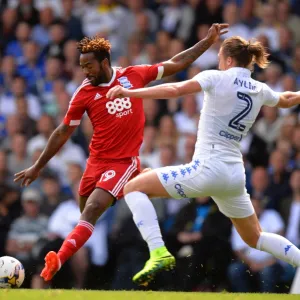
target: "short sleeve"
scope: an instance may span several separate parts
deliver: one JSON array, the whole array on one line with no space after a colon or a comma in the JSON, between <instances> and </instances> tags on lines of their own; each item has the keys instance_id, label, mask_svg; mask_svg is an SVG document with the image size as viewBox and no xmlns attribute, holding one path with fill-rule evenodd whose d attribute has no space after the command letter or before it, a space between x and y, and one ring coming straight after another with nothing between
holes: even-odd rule
<instances>
[{"instance_id":1,"label":"short sleeve","mask_svg":"<svg viewBox=\"0 0 300 300\"><path fill-rule=\"evenodd\" d=\"M209 70L201 72L195 76L194 77L193 79L197 81L200 85L203 91L207 92L215 86L219 81L221 76L221 72L216 70Z\"/></svg>"},{"instance_id":2,"label":"short sleeve","mask_svg":"<svg viewBox=\"0 0 300 300\"><path fill-rule=\"evenodd\" d=\"M146 85L152 81L154 80L158 80L162 78L164 72L164 68L161 62L160 64L148 65L138 65L133 67L134 71L135 71L142 77L144 84L145 85Z\"/></svg>"},{"instance_id":3,"label":"short sleeve","mask_svg":"<svg viewBox=\"0 0 300 300\"><path fill-rule=\"evenodd\" d=\"M78 126L85 111L85 106L83 96L84 91L83 91L82 87L79 87L74 93L70 101L68 110L64 118L64 124L70 126Z\"/></svg>"},{"instance_id":4,"label":"short sleeve","mask_svg":"<svg viewBox=\"0 0 300 300\"><path fill-rule=\"evenodd\" d=\"M273 91L268 85L264 84L263 85L263 105L264 105L268 106L273 107L277 105L279 101L281 93Z\"/></svg>"}]
</instances>

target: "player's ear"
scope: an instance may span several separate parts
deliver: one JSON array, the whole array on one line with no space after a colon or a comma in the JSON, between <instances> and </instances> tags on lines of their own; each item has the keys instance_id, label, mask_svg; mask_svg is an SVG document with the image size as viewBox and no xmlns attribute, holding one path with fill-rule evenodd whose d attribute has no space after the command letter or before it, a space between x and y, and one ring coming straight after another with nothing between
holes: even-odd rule
<instances>
[{"instance_id":1,"label":"player's ear","mask_svg":"<svg viewBox=\"0 0 300 300\"><path fill-rule=\"evenodd\" d=\"M232 65L233 61L232 57L227 57L226 62L227 67L230 67Z\"/></svg>"},{"instance_id":2,"label":"player's ear","mask_svg":"<svg viewBox=\"0 0 300 300\"><path fill-rule=\"evenodd\" d=\"M110 66L109 62L107 58L104 58L101 62L101 66L104 68L110 67Z\"/></svg>"}]
</instances>

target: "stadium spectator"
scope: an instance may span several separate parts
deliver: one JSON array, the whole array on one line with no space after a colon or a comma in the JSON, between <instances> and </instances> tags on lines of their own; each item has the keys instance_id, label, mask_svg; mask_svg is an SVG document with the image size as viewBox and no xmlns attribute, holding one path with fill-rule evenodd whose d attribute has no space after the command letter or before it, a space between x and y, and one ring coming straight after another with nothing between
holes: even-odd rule
<instances>
[{"instance_id":1,"label":"stadium spectator","mask_svg":"<svg viewBox=\"0 0 300 300\"><path fill-rule=\"evenodd\" d=\"M73 14L74 5L74 1L72 0L64 0L63 2L62 0L63 14L61 17L65 25L66 29L66 37L71 40L75 40L79 41L83 38L83 34L81 21L78 17Z\"/></svg>"},{"instance_id":2,"label":"stadium spectator","mask_svg":"<svg viewBox=\"0 0 300 300\"><path fill-rule=\"evenodd\" d=\"M16 74L16 65L15 60L13 56L4 56L1 62L0 82L0 92L6 94L10 92L11 90L11 86L14 78Z\"/></svg>"},{"instance_id":3,"label":"stadium spectator","mask_svg":"<svg viewBox=\"0 0 300 300\"><path fill-rule=\"evenodd\" d=\"M120 55L124 54L125 49L122 43L126 43L127 32L126 19L127 19L126 10L114 0L97 0L95 5L87 4L87 8L83 16L83 31L86 36L91 36L100 35L110 40L112 46L112 50L111 55L113 60Z\"/></svg>"},{"instance_id":4,"label":"stadium spectator","mask_svg":"<svg viewBox=\"0 0 300 300\"><path fill-rule=\"evenodd\" d=\"M261 292L275 292L278 283L283 272L282 268L278 261L271 255L252 248L245 244L235 229L233 228L231 240L232 246L237 258L237 260L230 265L228 271L228 275L233 292L250 292L254 290ZM284 224L282 219L276 211L268 209L264 210L262 203L259 199L252 198L252 202L262 227L265 230L272 233L283 234L284 230ZM251 275L258 280L255 286L256 290L252 288L252 279Z\"/></svg>"},{"instance_id":5,"label":"stadium spectator","mask_svg":"<svg viewBox=\"0 0 300 300\"><path fill-rule=\"evenodd\" d=\"M38 11L34 5L33 0L24 0L20 1L17 2L19 2L17 6L16 7L19 21L28 23L28 24L32 26L36 25L39 21Z\"/></svg>"},{"instance_id":6,"label":"stadium spectator","mask_svg":"<svg viewBox=\"0 0 300 300\"><path fill-rule=\"evenodd\" d=\"M262 110L262 118L259 119L253 127L253 133L262 140L264 141L267 148L268 152L270 152L274 146L274 144L276 140L279 136L281 127L284 119L279 116L279 109L276 107L269 107L265 106Z\"/></svg>"},{"instance_id":7,"label":"stadium spectator","mask_svg":"<svg viewBox=\"0 0 300 300\"><path fill-rule=\"evenodd\" d=\"M299 232L300 224L300 170L296 169L292 174L291 176L290 183L292 191L292 194L290 198L285 200L282 204L283 208L287 212L288 210L288 220L287 224L286 237L290 239L295 245L300 245L300 230ZM286 209L289 208L289 210Z\"/></svg>"},{"instance_id":8,"label":"stadium spectator","mask_svg":"<svg viewBox=\"0 0 300 300\"><path fill-rule=\"evenodd\" d=\"M40 55L40 49L38 45L33 41L29 41L24 44L23 50L24 54L24 63L20 66L18 68L18 74L24 78L25 78L28 88L28 90L32 93L37 94L38 90L39 81L41 77L43 72L44 62L41 58Z\"/></svg>"},{"instance_id":9,"label":"stadium spectator","mask_svg":"<svg viewBox=\"0 0 300 300\"><path fill-rule=\"evenodd\" d=\"M218 51L219 45L217 44L211 47L201 56L192 64L198 67L202 70L204 70L212 68L217 67L218 63ZM202 24L197 27L197 37L198 39L202 39L205 35L210 25L206 24ZM195 76L198 72L194 74Z\"/></svg>"},{"instance_id":10,"label":"stadium spectator","mask_svg":"<svg viewBox=\"0 0 300 300\"><path fill-rule=\"evenodd\" d=\"M26 275L26 281L23 286L27 287L30 286L30 281L35 269L36 264L34 260L32 251L39 240L45 236L47 232L47 225L48 221L46 217L40 214L40 207L42 199L41 195L36 189L27 189L21 194L22 205L24 213L12 223L8 236L6 247L6 253L11 256L15 257L22 262L23 266L27 270Z\"/></svg>"},{"instance_id":11,"label":"stadium spectator","mask_svg":"<svg viewBox=\"0 0 300 300\"><path fill-rule=\"evenodd\" d=\"M28 113L31 118L35 120L39 118L41 114L41 108L40 103L37 97L32 94L27 92L26 89L27 89L26 82L24 78L20 76L15 76L13 80L11 89L11 93L5 94L0 95L0 111L4 116L8 116L16 113L16 102L18 98L25 98L28 103Z\"/></svg>"},{"instance_id":12,"label":"stadium spectator","mask_svg":"<svg viewBox=\"0 0 300 300\"><path fill-rule=\"evenodd\" d=\"M11 8L7 8L3 10L2 9L1 19L0 34L1 32L0 51L2 53L6 53L6 49L8 44L13 41L15 40L15 33L17 22L17 13L15 9Z\"/></svg>"},{"instance_id":13,"label":"stadium spectator","mask_svg":"<svg viewBox=\"0 0 300 300\"><path fill-rule=\"evenodd\" d=\"M259 36L260 35L264 35L268 38L270 45L271 50L276 52L279 48L279 35L278 31L276 27L276 10L274 5L270 3L266 3L262 5L261 12L261 22L256 29L253 30L252 35L255 38Z\"/></svg>"},{"instance_id":14,"label":"stadium spectator","mask_svg":"<svg viewBox=\"0 0 300 300\"><path fill-rule=\"evenodd\" d=\"M250 187L251 197L252 197L256 199L261 199L261 201L265 204L269 202L270 201L269 196L270 191L269 186L269 178L267 169L263 167L257 167L252 170L251 179L251 189Z\"/></svg>"},{"instance_id":15,"label":"stadium spectator","mask_svg":"<svg viewBox=\"0 0 300 300\"><path fill-rule=\"evenodd\" d=\"M7 155L6 151L2 150L0 150L0 185L2 186L9 185L12 179L12 174L9 172L7 160Z\"/></svg>"},{"instance_id":16,"label":"stadium spectator","mask_svg":"<svg viewBox=\"0 0 300 300\"><path fill-rule=\"evenodd\" d=\"M8 185L3 183L2 178L3 172L2 174L3 160L3 154L0 150L0 255L2 256L6 255L5 247L9 230L13 221L18 217L19 217L21 209L20 205L19 196L20 196L18 191L12 188Z\"/></svg>"},{"instance_id":17,"label":"stadium spectator","mask_svg":"<svg viewBox=\"0 0 300 300\"><path fill-rule=\"evenodd\" d=\"M230 28L230 32L229 32L222 37L225 39L231 36L240 36L247 40L250 38L250 31L248 27L240 21L241 14L240 9L237 5L237 4L233 2L229 2L224 8L223 13L223 18L224 22L229 24Z\"/></svg>"},{"instance_id":18,"label":"stadium spectator","mask_svg":"<svg viewBox=\"0 0 300 300\"><path fill-rule=\"evenodd\" d=\"M61 190L61 188L58 176L57 176L53 173L49 172L45 172L41 179L41 187L40 187L43 193L43 204L41 207L41 213L48 217L50 217L59 204L65 200L66 200L66 196Z\"/></svg>"},{"instance_id":19,"label":"stadium spectator","mask_svg":"<svg viewBox=\"0 0 300 300\"><path fill-rule=\"evenodd\" d=\"M45 112L51 112L55 96L54 93L54 85L57 80L61 79L61 78L63 74L63 69L61 68L62 60L56 57L48 57L45 64L45 73L44 77L41 81L40 85L38 87L38 92Z\"/></svg>"},{"instance_id":20,"label":"stadium spectator","mask_svg":"<svg viewBox=\"0 0 300 300\"><path fill-rule=\"evenodd\" d=\"M300 40L300 35L298 30L297 29L300 25L300 17L295 14L294 13L291 9L289 1L279 1L277 5L277 11L276 9L277 15L277 19L280 23L281 27L283 25L288 27L290 29L293 34L293 39L295 44L299 44Z\"/></svg>"},{"instance_id":21,"label":"stadium spectator","mask_svg":"<svg viewBox=\"0 0 300 300\"><path fill-rule=\"evenodd\" d=\"M54 129L55 125L54 119L48 115L44 114L40 117L40 118L37 123L37 126L38 134L30 139L28 142L28 155L32 155L35 150L38 149L44 148L45 145L47 140L50 136Z\"/></svg>"},{"instance_id":22,"label":"stadium spectator","mask_svg":"<svg viewBox=\"0 0 300 300\"><path fill-rule=\"evenodd\" d=\"M20 127L22 128L22 133L24 133L28 141L31 137L32 137L37 134L36 125L36 121L31 118L28 113L28 103L25 97L19 97L16 101L16 114L15 114L18 119L20 123Z\"/></svg>"},{"instance_id":23,"label":"stadium spectator","mask_svg":"<svg viewBox=\"0 0 300 300\"><path fill-rule=\"evenodd\" d=\"M186 291L203 288L212 290L214 286L219 286L226 276L226 272L231 258L231 252L229 242L229 238L231 230L231 222L219 212L215 203L209 197L203 197L194 199L180 210L175 218L174 224L168 232L167 241L169 241L169 246L172 252L176 254L177 260L177 269L176 284L177 290L186 290Z\"/></svg>"},{"instance_id":24,"label":"stadium spectator","mask_svg":"<svg viewBox=\"0 0 300 300\"><path fill-rule=\"evenodd\" d=\"M74 40L69 40L65 43L63 51L65 59L65 76L69 79L71 78L74 72L78 65L79 54L77 48L77 42Z\"/></svg>"},{"instance_id":25,"label":"stadium spectator","mask_svg":"<svg viewBox=\"0 0 300 300\"><path fill-rule=\"evenodd\" d=\"M27 153L27 145L26 136L22 134L15 134L15 135L11 137L11 152L8 156L8 165L9 171L12 175L13 174L17 173L20 169L27 168L31 165L31 163L29 157Z\"/></svg>"},{"instance_id":26,"label":"stadium spectator","mask_svg":"<svg viewBox=\"0 0 300 300\"><path fill-rule=\"evenodd\" d=\"M13 56L16 60L16 62L18 66L23 64L25 60L24 55L24 48L23 50L24 44L28 41L29 41L31 33L31 27L25 22L21 22L23 23L18 23L16 30L16 40L11 41L7 46L6 49L5 54Z\"/></svg>"},{"instance_id":27,"label":"stadium spectator","mask_svg":"<svg viewBox=\"0 0 300 300\"><path fill-rule=\"evenodd\" d=\"M197 132L197 127L199 119L199 113L197 109L197 105L196 100L194 95L187 95L189 96L184 96L182 100L182 106L181 110L174 115L174 117L175 123L179 133L182 134L196 134Z\"/></svg>"},{"instance_id":28,"label":"stadium spectator","mask_svg":"<svg viewBox=\"0 0 300 300\"><path fill-rule=\"evenodd\" d=\"M4 138L1 140L0 149L7 151L11 148L11 138L14 134L21 133L22 133L23 130L22 125L20 121L20 118L16 115L11 115L6 118L5 128L6 130Z\"/></svg>"},{"instance_id":29,"label":"stadium spectator","mask_svg":"<svg viewBox=\"0 0 300 300\"><path fill-rule=\"evenodd\" d=\"M138 26L139 21L137 20L139 16L143 15L147 16L148 30L149 28L150 35L155 35L157 30L158 30L158 19L157 14L156 14L150 9L145 6L145 0L127 0L126 3L128 7L127 17L128 33L131 36L136 30L140 30Z\"/></svg>"},{"instance_id":30,"label":"stadium spectator","mask_svg":"<svg viewBox=\"0 0 300 300\"><path fill-rule=\"evenodd\" d=\"M179 39L185 41L189 38L189 34L191 30L192 26L194 22L194 13L190 6L186 5L183 1L179 0L168 0L160 9L161 19L161 23L160 25L161 29L167 32L172 36Z\"/></svg>"},{"instance_id":31,"label":"stadium spectator","mask_svg":"<svg viewBox=\"0 0 300 300\"><path fill-rule=\"evenodd\" d=\"M50 37L50 41L48 45L44 48L43 54L48 57L57 58L61 60L65 59L63 52L63 48L66 40L66 31L63 22L59 21L55 21L50 25L49 29Z\"/></svg>"},{"instance_id":32,"label":"stadium spectator","mask_svg":"<svg viewBox=\"0 0 300 300\"><path fill-rule=\"evenodd\" d=\"M44 7L46 8L41 9L39 13L39 18L40 22L32 28L32 39L39 45L43 48L49 44L50 42L50 34L49 29L50 31L50 26L54 21L54 17L53 10L49 7Z\"/></svg>"},{"instance_id":33,"label":"stadium spectator","mask_svg":"<svg viewBox=\"0 0 300 300\"><path fill-rule=\"evenodd\" d=\"M269 176L270 180L270 200L268 204L267 208L275 209L279 211L280 207L280 201L289 195L290 191L289 180L290 174L287 169L287 158L280 150L276 150L271 153L270 159L270 172Z\"/></svg>"}]
</instances>

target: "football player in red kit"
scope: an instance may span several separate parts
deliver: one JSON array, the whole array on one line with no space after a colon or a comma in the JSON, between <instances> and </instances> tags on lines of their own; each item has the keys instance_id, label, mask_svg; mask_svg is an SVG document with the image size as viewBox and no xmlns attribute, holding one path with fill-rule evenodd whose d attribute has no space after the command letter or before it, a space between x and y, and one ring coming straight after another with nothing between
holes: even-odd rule
<instances>
[{"instance_id":1,"label":"football player in red kit","mask_svg":"<svg viewBox=\"0 0 300 300\"><path fill-rule=\"evenodd\" d=\"M79 223L64 241L58 253L50 251L45 258L46 263L41 275L45 281L49 281L67 260L82 247L92 234L96 221L106 209L123 196L123 188L126 182L139 174L140 170L138 155L143 136L144 124L145 120L142 99L136 98L119 98L111 100L105 97L109 89L117 85L133 89L145 87L151 81L174 74L187 68L218 39L227 30L228 24L214 24L209 30L206 38L167 61L153 65L141 65L124 68L115 68L111 66L110 55L110 42L100 37L82 39L77 45L80 52L80 65L86 78L75 92L70 101L69 108L63 121L53 132L43 152L33 166L14 175L16 181L22 180L22 186L27 186L37 178L41 170L47 163L59 150L70 137L79 124L83 114L87 113L92 123L94 132L90 145L90 155L87 161L86 169L83 175L79 189L81 216ZM165 247L161 247L155 255L160 263L155 268L154 273L173 267L175 260ZM141 284L146 282L137 282Z\"/></svg>"}]
</instances>

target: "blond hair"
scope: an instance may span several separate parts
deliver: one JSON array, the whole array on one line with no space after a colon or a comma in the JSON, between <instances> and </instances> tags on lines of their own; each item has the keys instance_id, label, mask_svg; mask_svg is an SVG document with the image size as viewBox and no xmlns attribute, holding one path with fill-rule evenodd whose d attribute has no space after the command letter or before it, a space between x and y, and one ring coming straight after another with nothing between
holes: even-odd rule
<instances>
[{"instance_id":1,"label":"blond hair","mask_svg":"<svg viewBox=\"0 0 300 300\"><path fill-rule=\"evenodd\" d=\"M252 67L253 64L257 64L261 68L265 68L269 65L268 57L269 55L263 45L258 41L247 41L241 37L235 36L227 39L223 42L221 47L225 57L231 57L236 60L238 67Z\"/></svg>"}]
</instances>

